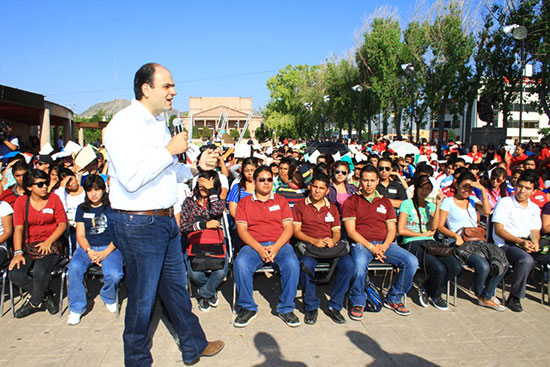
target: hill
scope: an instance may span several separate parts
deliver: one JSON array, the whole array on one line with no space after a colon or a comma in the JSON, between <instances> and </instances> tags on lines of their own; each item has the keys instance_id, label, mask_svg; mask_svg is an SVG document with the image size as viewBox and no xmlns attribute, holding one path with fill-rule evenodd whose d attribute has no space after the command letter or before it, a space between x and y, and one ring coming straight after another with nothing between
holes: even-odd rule
<instances>
[{"instance_id":1,"label":"hill","mask_svg":"<svg viewBox=\"0 0 550 367\"><path fill-rule=\"evenodd\" d=\"M116 99L109 102L101 102L94 105L86 110L80 114L81 117L86 118L92 117L95 114L100 110L104 110L107 115L111 114L113 115L129 105L130 105L130 101L125 99ZM168 112L168 116L176 115L179 111L175 109Z\"/></svg>"}]
</instances>

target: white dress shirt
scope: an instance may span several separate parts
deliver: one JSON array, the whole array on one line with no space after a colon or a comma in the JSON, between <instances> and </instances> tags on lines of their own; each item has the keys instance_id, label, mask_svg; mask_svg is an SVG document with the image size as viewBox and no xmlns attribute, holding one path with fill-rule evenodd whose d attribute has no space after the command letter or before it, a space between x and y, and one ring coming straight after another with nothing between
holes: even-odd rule
<instances>
[{"instance_id":1,"label":"white dress shirt","mask_svg":"<svg viewBox=\"0 0 550 367\"><path fill-rule=\"evenodd\" d=\"M134 99L129 106L117 113L105 129L104 140L109 162L110 190L109 196L112 208L123 210L132 210L136 211L171 208L178 200L177 176L186 175L192 176L188 167L180 167L176 170L177 158L173 157L165 147L171 139L170 133L161 114L155 118L144 105Z\"/></svg>"},{"instance_id":2,"label":"white dress shirt","mask_svg":"<svg viewBox=\"0 0 550 367\"><path fill-rule=\"evenodd\" d=\"M492 215L492 223L502 223L505 230L509 233L517 237L528 238L531 230L540 230L542 226L540 208L530 200L528 200L527 208L523 208L517 201L514 195L508 197L504 197L499 200ZM497 235L493 226L493 239L495 244L500 247L505 244L505 240Z\"/></svg>"}]
</instances>

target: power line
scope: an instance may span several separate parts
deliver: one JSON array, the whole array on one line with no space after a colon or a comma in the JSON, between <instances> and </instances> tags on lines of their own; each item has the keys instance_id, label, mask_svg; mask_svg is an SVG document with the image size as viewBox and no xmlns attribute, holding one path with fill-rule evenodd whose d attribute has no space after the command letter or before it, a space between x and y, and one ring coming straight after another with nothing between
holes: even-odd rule
<instances>
[{"instance_id":1,"label":"power line","mask_svg":"<svg viewBox=\"0 0 550 367\"><path fill-rule=\"evenodd\" d=\"M181 81L177 81L174 83L179 84L197 82L204 81L226 79L252 75L263 74L272 72L276 72L279 70L273 69L271 70L260 71L254 72L244 73L227 75L194 79L185 80ZM47 94L48 97L51 96L72 95L77 94L95 93L126 90L130 90L133 88L126 87L124 88L117 88L97 90L78 91L74 92L68 92Z\"/></svg>"}]
</instances>

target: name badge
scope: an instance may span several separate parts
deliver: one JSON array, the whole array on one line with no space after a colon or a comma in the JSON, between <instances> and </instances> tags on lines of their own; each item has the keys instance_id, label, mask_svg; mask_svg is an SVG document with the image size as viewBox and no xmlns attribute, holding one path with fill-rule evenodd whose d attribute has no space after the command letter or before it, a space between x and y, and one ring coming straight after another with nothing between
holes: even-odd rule
<instances>
[{"instance_id":1,"label":"name badge","mask_svg":"<svg viewBox=\"0 0 550 367\"><path fill-rule=\"evenodd\" d=\"M90 219L94 219L95 217L95 213L84 213L83 216L83 218Z\"/></svg>"},{"instance_id":2,"label":"name badge","mask_svg":"<svg viewBox=\"0 0 550 367\"><path fill-rule=\"evenodd\" d=\"M397 192L397 190L395 189L390 188L389 190L388 188L388 192L394 194L398 193Z\"/></svg>"},{"instance_id":3,"label":"name badge","mask_svg":"<svg viewBox=\"0 0 550 367\"><path fill-rule=\"evenodd\" d=\"M335 218L329 213L325 218L325 222L334 222Z\"/></svg>"},{"instance_id":4,"label":"name badge","mask_svg":"<svg viewBox=\"0 0 550 367\"><path fill-rule=\"evenodd\" d=\"M274 212L272 211L280 210L280 206L279 205L276 205L269 207L269 211Z\"/></svg>"},{"instance_id":5,"label":"name badge","mask_svg":"<svg viewBox=\"0 0 550 367\"><path fill-rule=\"evenodd\" d=\"M380 207L377 207L376 211L379 213L385 214L387 213L387 209L382 205L378 206Z\"/></svg>"},{"instance_id":6,"label":"name badge","mask_svg":"<svg viewBox=\"0 0 550 367\"><path fill-rule=\"evenodd\" d=\"M54 214L54 212L52 208L45 208L42 210L43 214Z\"/></svg>"}]
</instances>

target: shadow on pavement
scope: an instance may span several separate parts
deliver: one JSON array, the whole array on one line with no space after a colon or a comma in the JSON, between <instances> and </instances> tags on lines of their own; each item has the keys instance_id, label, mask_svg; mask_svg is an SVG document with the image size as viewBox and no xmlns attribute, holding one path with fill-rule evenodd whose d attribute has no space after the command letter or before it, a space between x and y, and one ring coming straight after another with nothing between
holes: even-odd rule
<instances>
[{"instance_id":1,"label":"shadow on pavement","mask_svg":"<svg viewBox=\"0 0 550 367\"><path fill-rule=\"evenodd\" d=\"M270 335L263 332L259 332L254 338L254 343L260 354L264 356L265 360L263 363L255 365L254 367L264 367L278 366L308 367L305 363L294 361L288 361L284 360L282 355L278 344L274 338Z\"/></svg>"},{"instance_id":2,"label":"shadow on pavement","mask_svg":"<svg viewBox=\"0 0 550 367\"><path fill-rule=\"evenodd\" d=\"M440 365L438 365L415 355L407 353L397 354L388 353L383 350L377 342L368 336L358 331L350 331L346 333L350 341L366 354L372 357L375 360L367 366L371 367L386 366L390 365L399 366L412 366L435 367Z\"/></svg>"}]
</instances>

